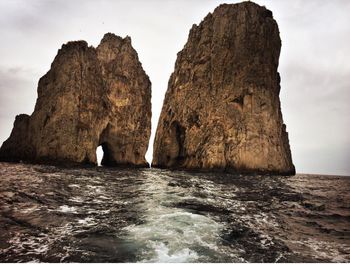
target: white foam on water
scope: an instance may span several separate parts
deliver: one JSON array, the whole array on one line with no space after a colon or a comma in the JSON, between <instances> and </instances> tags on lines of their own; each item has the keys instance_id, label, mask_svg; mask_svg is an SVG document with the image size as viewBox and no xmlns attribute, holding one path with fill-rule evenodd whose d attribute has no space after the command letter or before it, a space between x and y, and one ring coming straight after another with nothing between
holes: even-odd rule
<instances>
[{"instance_id":1,"label":"white foam on water","mask_svg":"<svg viewBox=\"0 0 350 265\"><path fill-rule=\"evenodd\" d=\"M343 255L342 256L342 252L349 253L350 251L350 247L347 245L342 244L334 242L320 241L316 239L309 238L309 239L303 242L306 248L310 248L312 253L315 257L321 257L325 259L329 259L331 256L331 262L335 262L340 263L348 262L348 258ZM302 242L294 241L295 242L300 244Z\"/></svg>"},{"instance_id":2,"label":"white foam on water","mask_svg":"<svg viewBox=\"0 0 350 265\"><path fill-rule=\"evenodd\" d=\"M87 214L109 214L111 210L110 209L104 210L98 210L90 208L89 209L85 209L87 210Z\"/></svg>"},{"instance_id":3,"label":"white foam on water","mask_svg":"<svg viewBox=\"0 0 350 265\"><path fill-rule=\"evenodd\" d=\"M221 229L221 225L207 217L200 215L187 212L180 210L172 209L175 211L161 214L160 209L156 209L157 214L148 217L146 223L140 225L127 227L129 238L136 242L147 249L152 249L153 256L142 261L153 262L195 262L199 255L193 248L199 247L208 249L217 250L217 243Z\"/></svg>"},{"instance_id":4,"label":"white foam on water","mask_svg":"<svg viewBox=\"0 0 350 265\"><path fill-rule=\"evenodd\" d=\"M60 212L73 213L77 213L77 208L72 206L64 205L63 205L59 207L58 210Z\"/></svg>"},{"instance_id":5,"label":"white foam on water","mask_svg":"<svg viewBox=\"0 0 350 265\"><path fill-rule=\"evenodd\" d=\"M86 185L85 188L86 188L88 193L92 193L97 195L98 194L104 194L105 192L104 188L102 186Z\"/></svg>"},{"instance_id":6,"label":"white foam on water","mask_svg":"<svg viewBox=\"0 0 350 265\"><path fill-rule=\"evenodd\" d=\"M195 261L198 257L197 253L187 248L185 248L170 255L170 250L164 243L160 242L161 243L154 243L153 246L154 249L156 254L155 258L147 260L143 260L142 262L165 263L165 262L170 263L182 263L191 261Z\"/></svg>"},{"instance_id":7,"label":"white foam on water","mask_svg":"<svg viewBox=\"0 0 350 265\"><path fill-rule=\"evenodd\" d=\"M80 188L80 185L76 184L69 184L68 187L73 188Z\"/></svg>"},{"instance_id":8,"label":"white foam on water","mask_svg":"<svg viewBox=\"0 0 350 265\"><path fill-rule=\"evenodd\" d=\"M84 198L82 197L77 196L69 198L69 201L74 202L80 203L84 202Z\"/></svg>"},{"instance_id":9,"label":"white foam on water","mask_svg":"<svg viewBox=\"0 0 350 265\"><path fill-rule=\"evenodd\" d=\"M180 208L168 206L184 199L169 191L168 182L164 176L164 179L158 179L152 183L151 181L141 189L148 193L149 199L142 204L145 214L145 222L139 225L131 225L123 229L127 232L127 241L132 242L136 245L141 246L141 252L143 252L141 259L142 262L195 262L204 255L208 251L197 252L198 249L205 250L218 251L218 243L220 239L220 233L223 229L223 225L206 216L189 212ZM149 180L153 178L152 174L147 172Z\"/></svg>"},{"instance_id":10,"label":"white foam on water","mask_svg":"<svg viewBox=\"0 0 350 265\"><path fill-rule=\"evenodd\" d=\"M94 219L95 218L87 217L86 218L78 220L78 223L85 226L92 226L96 225L96 223Z\"/></svg>"}]
</instances>

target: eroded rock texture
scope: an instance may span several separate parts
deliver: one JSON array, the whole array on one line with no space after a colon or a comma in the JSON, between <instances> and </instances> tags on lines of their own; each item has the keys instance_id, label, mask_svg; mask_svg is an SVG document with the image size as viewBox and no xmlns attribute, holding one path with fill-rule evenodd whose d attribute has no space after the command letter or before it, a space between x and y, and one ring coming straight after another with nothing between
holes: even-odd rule
<instances>
[{"instance_id":1,"label":"eroded rock texture","mask_svg":"<svg viewBox=\"0 0 350 265\"><path fill-rule=\"evenodd\" d=\"M279 100L280 78L277 70L281 44L278 27L269 10L251 2L245 2L238 4L224 4L217 7L213 13L209 13L199 25L194 25L190 31L188 40L182 51L178 53L175 69L170 79L157 129L154 146L153 165L159 167L170 167L190 169L213 169L242 172L294 174L295 170L293 166L286 127L283 123Z\"/></svg>"},{"instance_id":2,"label":"eroded rock texture","mask_svg":"<svg viewBox=\"0 0 350 265\"><path fill-rule=\"evenodd\" d=\"M151 130L151 84L138 59L138 55L133 48L129 36L124 39L108 32L103 38L100 44L96 49L90 46L84 41L70 42L62 46L53 62L50 71L40 79L38 87L38 97L34 112L30 117L24 114L17 116L11 136L4 143L0 150L0 159L13 161L24 160L38 162L67 162L96 164L96 148L101 145L104 152L102 164L107 165L123 165L146 166L145 153L146 153Z\"/></svg>"}]
</instances>

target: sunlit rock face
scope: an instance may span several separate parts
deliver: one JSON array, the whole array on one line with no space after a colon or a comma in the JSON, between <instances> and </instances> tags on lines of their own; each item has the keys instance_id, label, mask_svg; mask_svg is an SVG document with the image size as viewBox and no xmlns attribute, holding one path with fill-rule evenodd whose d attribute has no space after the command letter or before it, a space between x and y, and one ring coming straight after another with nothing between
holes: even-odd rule
<instances>
[{"instance_id":1,"label":"sunlit rock face","mask_svg":"<svg viewBox=\"0 0 350 265\"><path fill-rule=\"evenodd\" d=\"M105 154L107 149L111 155L103 157L102 164L119 164L146 165L145 154L147 150L151 131L151 84L149 79L142 67L137 54L131 45L131 38L127 37L123 39L112 34L106 34L97 48L97 56L101 64L102 76L105 84L106 94L109 104L109 116L107 126L100 136L99 142L103 147Z\"/></svg>"},{"instance_id":2,"label":"sunlit rock face","mask_svg":"<svg viewBox=\"0 0 350 265\"><path fill-rule=\"evenodd\" d=\"M0 150L0 159L12 161L25 160L36 162L66 162L96 164L96 148L101 145L104 151L103 165L123 165L146 166L145 154L147 150L151 127L151 84L138 59L137 52L133 49L129 36L124 39L108 32L103 38L100 44L96 49L90 46L84 41L74 41L63 45L54 60L48 73L40 79L38 87L38 98L32 116L22 115L17 116L11 136L4 143Z\"/></svg>"},{"instance_id":3,"label":"sunlit rock face","mask_svg":"<svg viewBox=\"0 0 350 265\"><path fill-rule=\"evenodd\" d=\"M277 71L281 45L278 27L269 10L251 2L237 4L224 4L217 7L213 13L209 13L199 25L192 25L186 45L178 54L174 71L170 78L156 134L152 166L192 169L223 170L237 172L248 172L286 174L294 174L295 170L292 161L288 137L282 117L279 98L280 86L280 77Z\"/></svg>"}]
</instances>

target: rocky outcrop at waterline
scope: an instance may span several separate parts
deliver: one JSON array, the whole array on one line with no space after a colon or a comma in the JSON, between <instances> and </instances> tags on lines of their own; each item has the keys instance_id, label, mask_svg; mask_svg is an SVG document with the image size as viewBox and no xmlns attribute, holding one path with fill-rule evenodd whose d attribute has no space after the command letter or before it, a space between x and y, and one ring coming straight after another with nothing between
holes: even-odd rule
<instances>
[{"instance_id":1,"label":"rocky outcrop at waterline","mask_svg":"<svg viewBox=\"0 0 350 265\"><path fill-rule=\"evenodd\" d=\"M84 41L69 42L63 45L54 60L49 71L39 80L38 89L38 96L34 111L31 116L23 114L17 116L11 135L3 144L0 150L0 159L8 161L57 162L66 162L96 164L96 148L101 145L104 152L102 164L107 165L119 165L146 166L145 154L147 150L151 129L151 84L139 61L137 53L132 47L130 37L123 38L107 32L97 48L91 47Z\"/></svg>"},{"instance_id":2,"label":"rocky outcrop at waterline","mask_svg":"<svg viewBox=\"0 0 350 265\"><path fill-rule=\"evenodd\" d=\"M152 166L160 167L192 169L224 170L238 172L250 172L288 174L296 174L292 161L288 137L282 117L279 98L280 86L280 77L277 71L281 45L278 26L269 10L251 2L244 2L239 4L224 4L217 7L213 13L209 13L199 25L194 25L190 31L188 40L182 51L178 53L174 71L170 78L156 134Z\"/></svg>"}]
</instances>

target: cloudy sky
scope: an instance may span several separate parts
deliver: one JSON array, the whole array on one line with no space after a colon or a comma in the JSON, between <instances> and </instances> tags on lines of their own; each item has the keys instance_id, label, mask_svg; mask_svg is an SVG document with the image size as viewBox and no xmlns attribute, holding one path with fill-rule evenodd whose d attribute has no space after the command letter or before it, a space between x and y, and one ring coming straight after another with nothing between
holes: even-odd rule
<instances>
[{"instance_id":1,"label":"cloudy sky","mask_svg":"<svg viewBox=\"0 0 350 265\"><path fill-rule=\"evenodd\" d=\"M61 45L71 40L85 39L90 45L97 46L104 33L112 32L123 37L129 35L143 65L152 82L152 134L147 159L151 161L153 139L169 77L174 68L177 52L181 50L185 43L192 24L197 24L210 12L224 1L210 0L123 0L96 1L82 0L0 0L0 142L6 140L11 131L15 115L21 113L31 114L34 108L37 93L36 89L38 79L47 72L53 59ZM289 135L293 158L298 172L350 175L350 15L350 0L331 0L327 1L313 0L295 0L291 1L271 0L257 0L257 4L264 5L272 11L279 25L282 41L282 47L279 70L281 74L281 97L282 111ZM239 1L226 1L234 3Z\"/></svg>"}]
</instances>

